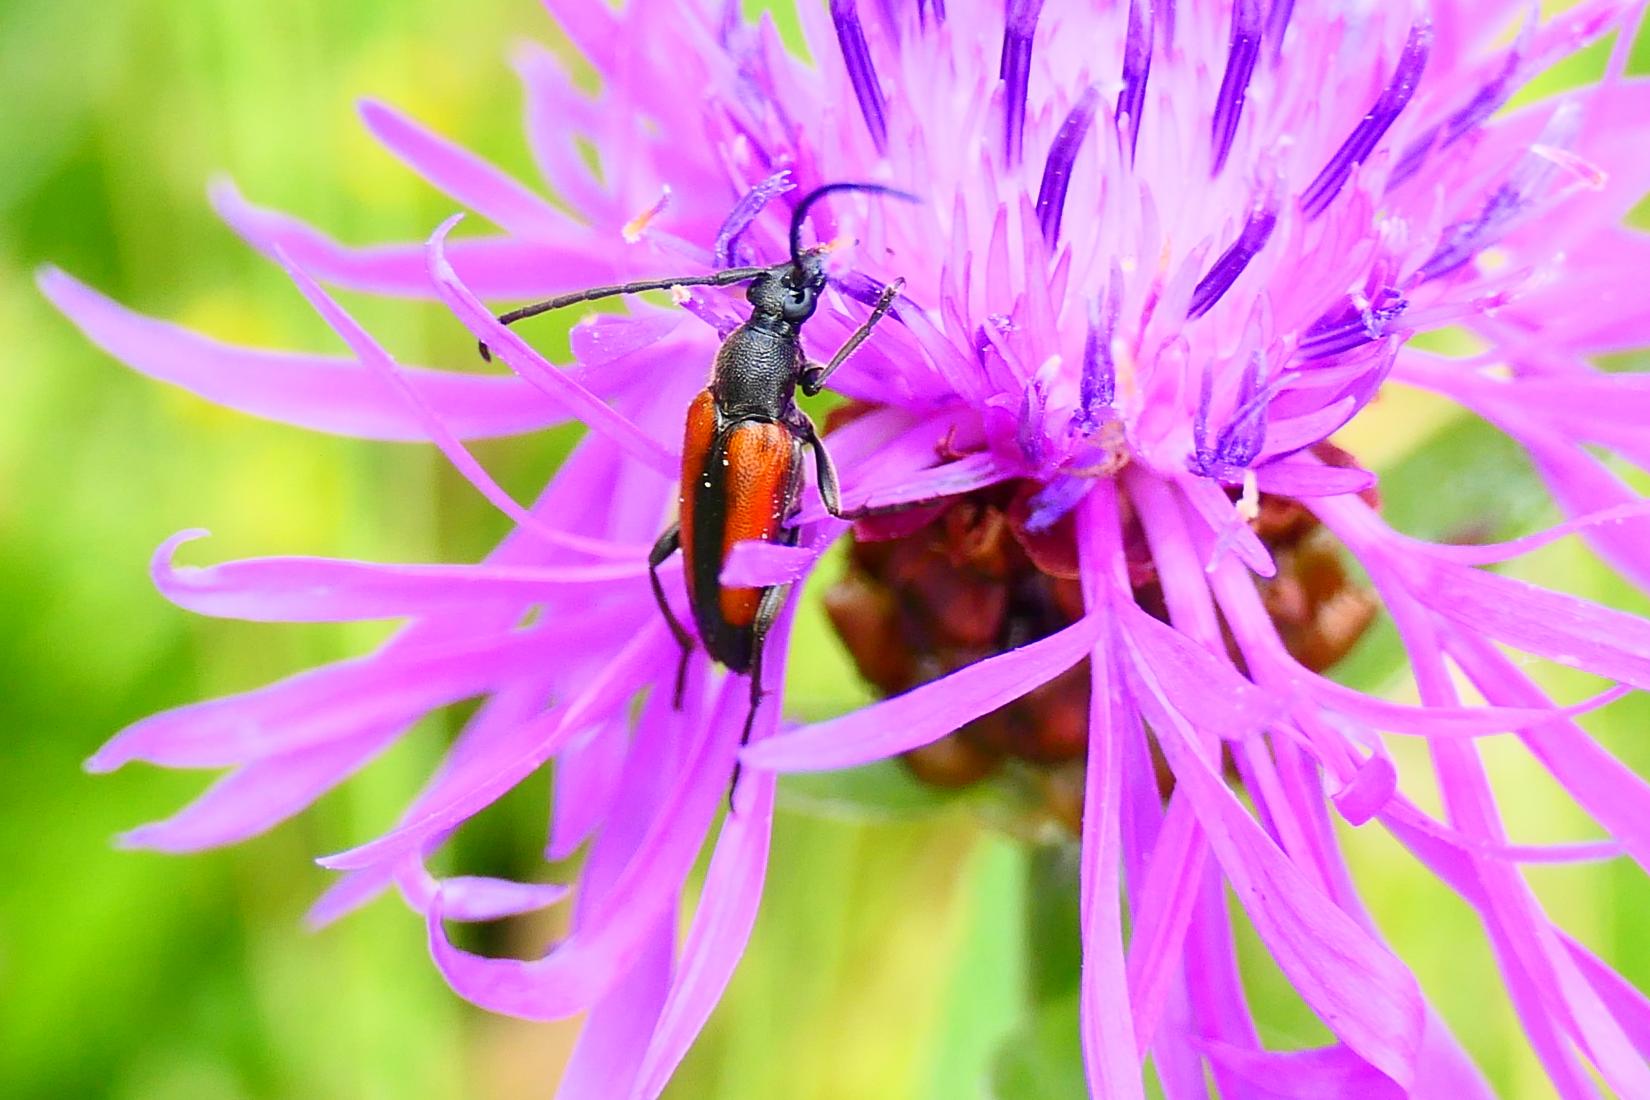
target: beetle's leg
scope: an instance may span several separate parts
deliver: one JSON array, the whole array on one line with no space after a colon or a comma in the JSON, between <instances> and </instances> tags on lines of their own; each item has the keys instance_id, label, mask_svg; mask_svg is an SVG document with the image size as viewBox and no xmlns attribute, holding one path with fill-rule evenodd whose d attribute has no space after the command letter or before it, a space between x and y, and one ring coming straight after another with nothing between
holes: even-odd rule
<instances>
[{"instance_id":1,"label":"beetle's leg","mask_svg":"<svg viewBox=\"0 0 1650 1100\"><path fill-rule=\"evenodd\" d=\"M847 509L842 506L839 482L834 465L811 419L798 409L796 423L805 441L815 455L816 477L821 498L828 513L836 518L850 522L882 515L894 514L932 505L951 499L958 494L943 494L921 499L886 505L873 505Z\"/></svg>"},{"instance_id":2,"label":"beetle's leg","mask_svg":"<svg viewBox=\"0 0 1650 1100\"><path fill-rule=\"evenodd\" d=\"M828 513L839 518L850 518L843 515L838 477L834 465L818 433L817 427L806 413L796 408L796 425L806 445L812 450L815 461L817 486L823 503Z\"/></svg>"},{"instance_id":3,"label":"beetle's leg","mask_svg":"<svg viewBox=\"0 0 1650 1100\"><path fill-rule=\"evenodd\" d=\"M680 523L672 523L661 535L652 548L648 560L650 582L657 603L674 637L681 649L673 699L674 708L680 709L683 701L688 660L693 646L692 637L676 617L666 597L658 572L659 566L680 547Z\"/></svg>"},{"instance_id":4,"label":"beetle's leg","mask_svg":"<svg viewBox=\"0 0 1650 1100\"><path fill-rule=\"evenodd\" d=\"M790 591L790 585L777 585L764 590L753 621L753 635L749 706L740 741L741 749L749 742L758 710L765 695L763 688L763 658L767 634L783 608ZM742 765L736 760L729 786L729 809L732 813L734 791L742 771Z\"/></svg>"},{"instance_id":5,"label":"beetle's leg","mask_svg":"<svg viewBox=\"0 0 1650 1100\"><path fill-rule=\"evenodd\" d=\"M820 392L830 376L869 336L873 328L889 310L904 284L903 277L891 282L882 292L871 314L848 339L826 365L811 364L803 370L800 380L800 386L805 395L812 396Z\"/></svg>"}]
</instances>

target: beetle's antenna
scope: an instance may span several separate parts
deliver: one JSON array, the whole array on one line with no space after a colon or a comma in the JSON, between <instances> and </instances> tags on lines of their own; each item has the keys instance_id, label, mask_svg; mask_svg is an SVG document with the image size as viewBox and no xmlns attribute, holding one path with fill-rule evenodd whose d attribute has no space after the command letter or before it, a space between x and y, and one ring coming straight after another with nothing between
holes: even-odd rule
<instances>
[{"instance_id":1,"label":"beetle's antenna","mask_svg":"<svg viewBox=\"0 0 1650 1100\"><path fill-rule=\"evenodd\" d=\"M789 235L792 263L801 264L801 230L808 211L815 202L832 193L851 191L886 195L910 202L916 203L921 201L919 197L908 192L881 184L865 182L837 182L823 185L810 192L799 201L793 211Z\"/></svg>"},{"instance_id":2,"label":"beetle's antenna","mask_svg":"<svg viewBox=\"0 0 1650 1100\"><path fill-rule=\"evenodd\" d=\"M499 323L508 326L518 321L579 303L654 290L666 290L680 286L725 286L753 279L771 269L764 267L743 267L723 270L707 276L687 276L642 280L619 285L598 287L554 297L501 314L496 318ZM491 351L483 341L478 345L482 359L491 361Z\"/></svg>"}]
</instances>

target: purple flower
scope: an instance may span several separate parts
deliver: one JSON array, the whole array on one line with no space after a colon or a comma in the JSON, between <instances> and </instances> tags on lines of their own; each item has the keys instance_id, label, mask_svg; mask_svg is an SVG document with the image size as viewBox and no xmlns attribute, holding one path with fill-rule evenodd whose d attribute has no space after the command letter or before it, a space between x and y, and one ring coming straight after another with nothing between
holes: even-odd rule
<instances>
[{"instance_id":1,"label":"purple flower","mask_svg":"<svg viewBox=\"0 0 1650 1100\"><path fill-rule=\"evenodd\" d=\"M1169 1095L1201 1095L1209 1071L1225 1095L1489 1095L1486 1085L1362 907L1330 821L1385 827L1479 913L1530 1041L1562 1096L1650 1095L1650 1002L1546 917L1519 863L1622 854L1650 867L1650 789L1578 727L1578 707L1555 706L1506 649L1650 688L1650 622L1480 568L1575 532L1624 575L1650 584L1650 508L1590 448L1650 469L1646 377L1600 372L1587 357L1650 344L1650 315L1635 284L1650 244L1622 218L1650 186L1650 84L1623 75L1635 4L1594 0L1513 33L1524 4L1310 5L843 0L801 6L812 66L725 4L548 4L602 80L592 96L538 49L519 53L533 152L561 207L381 105L363 113L385 145L498 232L429 243L353 248L217 188L219 212L283 267L350 348L334 358L229 347L130 313L55 270L42 287L93 340L137 369L254 414L353 436L434 441L519 526L482 564L449 566L264 558L198 569L171 565L181 534L156 554L155 581L174 602L203 613L264 620L408 619L408 625L372 655L139 721L90 762L230 769L196 803L125 840L174 852L226 843L273 826L340 782L432 708L475 696L485 702L394 831L322 863L346 873L314 913L328 921L393 885L427 918L435 961L456 991L489 1009L539 1019L591 1013L561 1095L657 1095L724 989L750 931L763 882L777 773L858 765L927 746L1087 662L1090 681L1082 816L1083 1043L1094 1096L1137 1097L1148 1051ZM849 505L892 509L1031 486L1015 538L1064 537L1078 609L1057 627L861 711L798 729L779 729L788 614L769 640L768 692L685 944L674 944L682 885L721 805L738 750L744 687L695 656L681 708L671 706L676 649L649 595L644 554L673 504L681 418L721 335L745 316L736 291L693 290L676 309L639 301L574 329L572 365L551 365L481 302L784 256L788 202L833 180L877 180L921 194L920 207L838 194L811 223L836 276L806 338L828 356L895 277L907 280L890 319L832 381L861 413L829 437ZM1438 546L1391 530L1368 500L1374 476L1322 446L1393 380L1451 397L1519 441L1571 520L1547 533L1498 546ZM1355 557L1399 631L1419 688L1419 705L1392 703L1339 686L1299 659L1259 587L1289 570L1254 520L1266 503L1285 505ZM450 944L443 921L492 919L560 901L562 887L429 875L423 860L461 823L553 758L557 777L549 856L587 846L569 937L535 961L480 958ZM437 297L515 373L463 374L398 366L316 282L386 295ZM1514 736L1612 838L1603 844L1533 849L1508 842L1474 739ZM1310 1052L1263 1049L1238 981L1225 889L1335 1042ZM488 478L461 440L532 431L576 417L592 430L537 502L521 506ZM792 582L847 528L806 496L799 548L741 545L723 575L744 585ZM1618 39L1601 83L1503 111L1530 77L1613 31ZM1434 819L1400 793L1387 738L1425 738L1447 814ZM1466 331L1479 350L1455 358L1404 346L1411 335L1447 325ZM1163 798L1152 753L1173 773Z\"/></svg>"}]
</instances>

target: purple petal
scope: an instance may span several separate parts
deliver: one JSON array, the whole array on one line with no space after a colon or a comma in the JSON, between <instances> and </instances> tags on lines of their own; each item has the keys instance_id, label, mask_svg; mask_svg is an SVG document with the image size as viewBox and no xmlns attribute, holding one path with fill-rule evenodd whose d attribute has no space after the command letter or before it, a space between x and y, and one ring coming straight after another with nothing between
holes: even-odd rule
<instances>
[{"instance_id":1,"label":"purple petal","mask_svg":"<svg viewBox=\"0 0 1650 1100\"><path fill-rule=\"evenodd\" d=\"M1083 808L1080 907L1083 947L1080 1008L1084 1061L1091 1094L1123 1100L1144 1096L1124 952L1120 885L1123 747L1126 725L1118 711L1126 705L1121 684L1113 686L1109 653L1101 646L1090 652L1091 682L1088 747ZM1100 600L1099 581L1106 575L1121 538L1115 491L1097 494L1079 517L1079 549L1085 578L1090 578L1085 598L1090 603Z\"/></svg>"},{"instance_id":2,"label":"purple petal","mask_svg":"<svg viewBox=\"0 0 1650 1100\"><path fill-rule=\"evenodd\" d=\"M523 607L569 589L593 593L619 590L639 582L646 573L644 547L634 547L634 561L574 566L528 567L378 563L311 557L272 557L237 560L208 567L174 566L171 562L178 546L207 535L204 530L186 530L161 543L151 561L151 575L158 590L171 602L202 615L266 622L338 622L464 611L484 602Z\"/></svg>"},{"instance_id":3,"label":"purple petal","mask_svg":"<svg viewBox=\"0 0 1650 1100\"><path fill-rule=\"evenodd\" d=\"M1360 493L1375 487L1377 480L1373 473L1357 467L1332 467L1317 462L1293 461L1286 459L1265 464L1255 469L1257 486L1261 491L1295 498L1342 495Z\"/></svg>"},{"instance_id":4,"label":"purple petal","mask_svg":"<svg viewBox=\"0 0 1650 1100\"><path fill-rule=\"evenodd\" d=\"M1536 586L1525 581L1456 564L1423 554L1404 555L1401 566L1414 588L1440 614L1468 630L1486 635L1526 652L1643 689L1650 689L1650 622L1630 614Z\"/></svg>"},{"instance_id":5,"label":"purple petal","mask_svg":"<svg viewBox=\"0 0 1650 1100\"><path fill-rule=\"evenodd\" d=\"M1284 854L1244 809L1197 746L1197 738L1154 675L1134 639L1124 631L1124 643L1130 652L1128 675L1145 716L1157 732L1180 789L1185 789L1225 874L1281 969L1322 1020L1350 1049L1402 1087L1412 1082L1424 1025L1425 1011L1416 983L1400 961L1320 891L1303 870Z\"/></svg>"},{"instance_id":6,"label":"purple petal","mask_svg":"<svg viewBox=\"0 0 1650 1100\"><path fill-rule=\"evenodd\" d=\"M995 455L983 451L946 464L915 471L897 468L852 484L843 491L843 505L846 510L893 510L903 506L930 503L997 484L1014 476L1016 472L1008 467ZM804 503L796 519L802 523L818 522L829 516L817 498Z\"/></svg>"},{"instance_id":7,"label":"purple petal","mask_svg":"<svg viewBox=\"0 0 1650 1100\"><path fill-rule=\"evenodd\" d=\"M525 883L496 878L473 876L454 876L439 881L438 887L444 899L444 911L449 919L473 922L486 922L535 911L561 902L568 896L569 888L560 884Z\"/></svg>"},{"instance_id":8,"label":"purple petal","mask_svg":"<svg viewBox=\"0 0 1650 1100\"><path fill-rule=\"evenodd\" d=\"M619 789L629 745L627 716L620 715L598 726L590 735L569 747L557 757L555 767L550 836L546 849L546 859L553 861L567 859L596 831L609 811L613 797Z\"/></svg>"},{"instance_id":9,"label":"purple petal","mask_svg":"<svg viewBox=\"0 0 1650 1100\"><path fill-rule=\"evenodd\" d=\"M1259 733L1284 716L1295 701L1289 696L1260 689L1186 634L1143 611L1132 602L1122 603L1112 611L1120 628L1129 632L1133 645L1167 695L1175 700L1179 712L1195 727L1226 740L1239 741Z\"/></svg>"},{"instance_id":10,"label":"purple petal","mask_svg":"<svg viewBox=\"0 0 1650 1100\"><path fill-rule=\"evenodd\" d=\"M431 296L423 242L410 242L353 247L340 244L297 218L248 204L227 180L215 181L208 192L215 210L240 233L277 244L301 267L330 284L387 296L426 299ZM580 287L608 283L618 274L611 250L602 248L589 231L575 228L563 233L560 241L504 237L475 237L451 243L450 260L476 292L491 297L539 298Z\"/></svg>"},{"instance_id":11,"label":"purple petal","mask_svg":"<svg viewBox=\"0 0 1650 1100\"><path fill-rule=\"evenodd\" d=\"M255 691L199 702L147 717L117 734L86 763L89 771L105 772L137 759L169 767L226 767L353 737L357 733L395 720L410 721L434 708L475 695L541 668L553 652L589 635L589 625L563 626L464 638L444 644L407 647L312 669ZM626 630L634 627L634 620L625 619Z\"/></svg>"},{"instance_id":12,"label":"purple petal","mask_svg":"<svg viewBox=\"0 0 1650 1100\"><path fill-rule=\"evenodd\" d=\"M1232 1072L1247 1086L1244 1094L1262 1100L1317 1100L1328 1097L1355 1097L1359 1100L1401 1100L1411 1094L1343 1045L1285 1052L1253 1051L1206 1039L1201 1044L1214 1065Z\"/></svg>"},{"instance_id":13,"label":"purple petal","mask_svg":"<svg viewBox=\"0 0 1650 1100\"><path fill-rule=\"evenodd\" d=\"M1641 1056L1650 1060L1650 999L1585 947L1566 935L1561 934L1566 946L1578 967L1628 1035Z\"/></svg>"},{"instance_id":14,"label":"purple petal","mask_svg":"<svg viewBox=\"0 0 1650 1100\"><path fill-rule=\"evenodd\" d=\"M426 793L427 810L375 840L317 861L323 866L337 870L358 869L399 858L417 850L430 837L456 825L492 803L539 768L591 722L600 720L625 704L667 659L674 646L661 624L653 623L636 632L632 640L601 669L566 706L550 710L531 720L496 751L471 762L467 768L447 772Z\"/></svg>"},{"instance_id":15,"label":"purple petal","mask_svg":"<svg viewBox=\"0 0 1650 1100\"><path fill-rule=\"evenodd\" d=\"M1390 758L1377 754L1364 761L1358 768L1352 780L1332 797L1337 809L1349 824L1362 825L1382 811L1391 801L1397 790L1397 770Z\"/></svg>"},{"instance_id":16,"label":"purple petal","mask_svg":"<svg viewBox=\"0 0 1650 1100\"><path fill-rule=\"evenodd\" d=\"M719 230L713 248L713 259L718 266L748 262L742 258L736 259L743 235L771 199L792 189L791 170L787 169L771 174L741 196Z\"/></svg>"},{"instance_id":17,"label":"purple petal","mask_svg":"<svg viewBox=\"0 0 1650 1100\"><path fill-rule=\"evenodd\" d=\"M556 1100L610 1100L627 1094L635 1086L674 973L675 912L669 912L646 939L629 971L591 1008L556 1092Z\"/></svg>"},{"instance_id":18,"label":"purple petal","mask_svg":"<svg viewBox=\"0 0 1650 1100\"><path fill-rule=\"evenodd\" d=\"M544 525L503 489L454 435L437 414L410 385L393 359L336 301L302 270L275 244L269 249L306 299L362 362L382 379L387 389L400 394L421 422L427 434L458 471L486 499L507 516L555 544L574 545L563 533ZM576 381L564 378L565 385L588 397L592 404L618 417Z\"/></svg>"},{"instance_id":19,"label":"purple petal","mask_svg":"<svg viewBox=\"0 0 1650 1100\"><path fill-rule=\"evenodd\" d=\"M544 234L555 240L571 225L571 220L543 199L464 148L434 134L385 105L371 100L360 102L360 113L369 130L395 155L443 193L516 236L530 238Z\"/></svg>"},{"instance_id":20,"label":"purple petal","mask_svg":"<svg viewBox=\"0 0 1650 1100\"><path fill-rule=\"evenodd\" d=\"M659 1095L721 997L744 950L755 920L768 862L776 780L773 774L753 773L736 785L705 879L700 903L683 949L680 970L674 980L643 1062L633 1100L653 1100ZM754 744L769 740L779 727L784 683L783 676L797 601L793 596L776 625L761 685L768 701L753 719L751 738Z\"/></svg>"},{"instance_id":21,"label":"purple petal","mask_svg":"<svg viewBox=\"0 0 1650 1100\"><path fill-rule=\"evenodd\" d=\"M1134 887L1131 909L1134 930L1127 959L1127 989L1135 1017L1134 1024L1139 1050L1143 1052L1155 1041L1160 1021L1172 990L1172 982L1184 957L1184 947L1208 857L1208 842L1185 795L1173 795L1139 884Z\"/></svg>"},{"instance_id":22,"label":"purple petal","mask_svg":"<svg viewBox=\"0 0 1650 1100\"><path fill-rule=\"evenodd\" d=\"M756 773L740 784L734 810L725 820L705 877L700 903L682 953L680 973L675 978L638 1076L639 1084L631 1096L637 1100L653 1100L660 1095L722 995L743 952L755 921L768 863L776 781L775 775Z\"/></svg>"},{"instance_id":23,"label":"purple petal","mask_svg":"<svg viewBox=\"0 0 1650 1100\"><path fill-rule=\"evenodd\" d=\"M237 347L128 310L56 268L42 268L38 278L41 291L99 347L133 369L230 408L275 421L346 436L397 441L428 441L427 427L400 396L354 359ZM566 421L567 415L519 378L480 376L410 367L402 369L409 386L434 409L459 438L483 438L535 431Z\"/></svg>"},{"instance_id":24,"label":"purple petal","mask_svg":"<svg viewBox=\"0 0 1650 1100\"><path fill-rule=\"evenodd\" d=\"M765 587L790 583L804 578L819 559L819 549L815 547L782 545L756 540L742 540L732 547L722 568L721 580L724 585L732 587Z\"/></svg>"},{"instance_id":25,"label":"purple petal","mask_svg":"<svg viewBox=\"0 0 1650 1100\"><path fill-rule=\"evenodd\" d=\"M447 981L462 997L490 1010L531 1019L559 1019L584 1010L607 992L624 960L631 957L679 892L726 787L742 722L743 693L730 690L736 683L730 678L691 760L687 761L616 881L589 912L582 912L578 929L544 958L528 962L480 957L453 947L442 930L440 905L430 908L427 924L432 955Z\"/></svg>"},{"instance_id":26,"label":"purple petal","mask_svg":"<svg viewBox=\"0 0 1650 1100\"><path fill-rule=\"evenodd\" d=\"M1252 529L1237 515L1234 504L1220 486L1209 480L1189 474L1178 482L1189 505L1217 537L1226 540L1239 561L1258 576L1269 578L1276 575L1277 568L1269 552Z\"/></svg>"},{"instance_id":27,"label":"purple petal","mask_svg":"<svg viewBox=\"0 0 1650 1100\"><path fill-rule=\"evenodd\" d=\"M355 773L402 732L401 722L391 722L372 732L245 764L216 781L206 792L169 818L122 833L117 842L119 846L176 853L191 852L233 843L256 836L290 818Z\"/></svg>"},{"instance_id":28,"label":"purple petal","mask_svg":"<svg viewBox=\"0 0 1650 1100\"><path fill-rule=\"evenodd\" d=\"M1042 640L978 662L943 678L836 719L813 724L746 749L741 758L749 768L777 771L817 771L865 764L935 741L971 721L1023 695L1076 664L1096 642L1105 624L1092 614Z\"/></svg>"},{"instance_id":29,"label":"purple petal","mask_svg":"<svg viewBox=\"0 0 1650 1100\"><path fill-rule=\"evenodd\" d=\"M1518 733L1531 753L1584 809L1643 866L1650 869L1650 786L1572 721L1557 716L1553 721L1529 724ZM1541 706L1547 698L1515 664L1489 643L1469 635L1450 647L1452 654L1488 701L1513 705Z\"/></svg>"},{"instance_id":30,"label":"purple petal","mask_svg":"<svg viewBox=\"0 0 1650 1100\"><path fill-rule=\"evenodd\" d=\"M576 85L563 62L541 46L522 42L512 51L511 62L524 86L526 135L536 165L550 191L570 207L600 226L610 226L625 219L617 215L616 205L594 166L582 154L584 140L600 145L595 136L601 134L604 108L609 105L600 97L593 97ZM557 22L562 31L568 31L568 24Z\"/></svg>"},{"instance_id":31,"label":"purple petal","mask_svg":"<svg viewBox=\"0 0 1650 1100\"><path fill-rule=\"evenodd\" d=\"M446 237L459 218L455 217L442 224L430 238L428 255L429 273L439 296L477 338L489 346L516 371L595 430L609 437L622 451L674 480L679 471L679 462L675 455L567 374L554 367L493 316L462 282L446 259L444 249Z\"/></svg>"}]
</instances>

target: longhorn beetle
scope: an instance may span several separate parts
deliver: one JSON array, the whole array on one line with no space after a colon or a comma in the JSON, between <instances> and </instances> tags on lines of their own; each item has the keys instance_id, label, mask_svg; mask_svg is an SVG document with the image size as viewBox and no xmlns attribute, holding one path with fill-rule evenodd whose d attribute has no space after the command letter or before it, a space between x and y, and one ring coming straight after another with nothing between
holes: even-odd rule
<instances>
[{"instance_id":1,"label":"longhorn beetle","mask_svg":"<svg viewBox=\"0 0 1650 1100\"><path fill-rule=\"evenodd\" d=\"M710 384L690 403L685 426L678 520L663 532L649 554L649 573L654 596L682 652L676 683L676 703L680 704L692 638L670 607L658 575L659 566L680 548L690 604L706 652L734 672L750 676L750 701L740 744L747 742L762 698L762 657L765 639L785 602L789 585L754 588L726 588L719 577L731 547L742 539L794 544L798 530L790 523L798 507L804 447L813 450L819 493L828 512L841 519L855 518L842 508L836 471L811 419L793 400L797 388L810 397L820 392L833 372L862 344L889 309L904 283L900 278L884 288L871 313L824 366L808 362L799 343L801 326L813 315L826 281L822 248L801 249L802 225L810 207L831 192L870 192L918 202L915 196L877 184L839 182L818 187L796 204L789 227L790 258L773 266L726 269L710 275L648 279L561 295L498 316L504 325L568 306L604 298L678 287L748 285L751 317L725 337L716 355Z\"/></svg>"}]
</instances>

